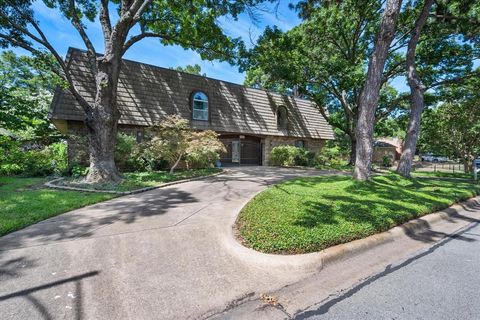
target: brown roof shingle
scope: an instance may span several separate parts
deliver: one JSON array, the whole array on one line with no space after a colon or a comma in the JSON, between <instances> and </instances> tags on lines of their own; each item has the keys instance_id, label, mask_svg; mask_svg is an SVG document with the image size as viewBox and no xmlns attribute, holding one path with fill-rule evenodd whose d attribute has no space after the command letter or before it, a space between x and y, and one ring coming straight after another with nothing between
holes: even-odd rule
<instances>
[{"instance_id":1,"label":"brown roof shingle","mask_svg":"<svg viewBox=\"0 0 480 320\"><path fill-rule=\"evenodd\" d=\"M168 114L177 114L187 119L191 119L190 98L193 91L204 91L209 97L210 122L194 121L190 122L195 128L237 133L333 139L333 131L309 100L297 99L266 91L250 88L227 82L127 60L123 61L118 87L117 103L121 115L119 123L124 124L148 126L154 124ZM88 69L86 52L76 49L69 49L68 61L76 85L89 103L93 103L95 91L94 77ZM84 120L84 112L69 91L57 90L51 107L51 119ZM276 108L282 104L288 111L288 130L278 130L276 119Z\"/></svg>"}]
</instances>

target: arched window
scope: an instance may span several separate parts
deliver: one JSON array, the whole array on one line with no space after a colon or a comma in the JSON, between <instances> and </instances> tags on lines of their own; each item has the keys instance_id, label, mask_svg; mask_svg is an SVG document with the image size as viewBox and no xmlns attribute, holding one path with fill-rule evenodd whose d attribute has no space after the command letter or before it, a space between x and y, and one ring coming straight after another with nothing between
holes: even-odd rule
<instances>
[{"instance_id":1,"label":"arched window","mask_svg":"<svg viewBox=\"0 0 480 320\"><path fill-rule=\"evenodd\" d=\"M287 110L284 106L280 106L277 110L277 125L279 129L286 129L288 121L287 120Z\"/></svg>"},{"instance_id":2,"label":"arched window","mask_svg":"<svg viewBox=\"0 0 480 320\"><path fill-rule=\"evenodd\" d=\"M192 98L192 118L195 120L209 121L209 111L208 98L206 94L200 91L198 91L193 93Z\"/></svg>"}]
</instances>

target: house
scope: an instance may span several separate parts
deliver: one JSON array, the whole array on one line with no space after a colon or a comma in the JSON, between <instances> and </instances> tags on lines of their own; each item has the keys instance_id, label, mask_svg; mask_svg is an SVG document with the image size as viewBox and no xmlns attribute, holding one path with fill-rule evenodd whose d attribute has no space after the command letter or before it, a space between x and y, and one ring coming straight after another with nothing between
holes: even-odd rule
<instances>
[{"instance_id":1,"label":"house","mask_svg":"<svg viewBox=\"0 0 480 320\"><path fill-rule=\"evenodd\" d=\"M373 162L379 163L383 163L384 157L388 157L392 162L399 160L402 152L402 140L395 138L378 138L374 143L374 147Z\"/></svg>"},{"instance_id":2,"label":"house","mask_svg":"<svg viewBox=\"0 0 480 320\"><path fill-rule=\"evenodd\" d=\"M221 155L222 164L257 165L266 165L273 147L286 144L299 146L317 152L321 149L326 140L334 138L331 128L310 101L286 96L206 77L189 74L138 62L123 60L118 87L117 103L121 116L119 120L119 130L134 134L140 142L146 129L162 120L166 115L175 114L189 120L192 127L198 130L213 130L220 134L220 139L226 146L227 152ZM83 121L84 113L69 91L57 89L51 106L50 119L62 133L74 133L81 134L86 132ZM88 102L93 102L95 91L95 81L89 69L85 51L70 48L66 59L77 86ZM84 147L77 145L70 138L69 143L69 155L75 154L75 148Z\"/></svg>"}]
</instances>

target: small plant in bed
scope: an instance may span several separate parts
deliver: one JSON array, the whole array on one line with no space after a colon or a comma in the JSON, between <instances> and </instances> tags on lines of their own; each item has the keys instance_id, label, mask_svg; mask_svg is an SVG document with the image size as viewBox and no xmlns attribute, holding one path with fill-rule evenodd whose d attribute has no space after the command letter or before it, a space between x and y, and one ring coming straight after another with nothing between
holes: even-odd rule
<instances>
[{"instance_id":1,"label":"small plant in bed","mask_svg":"<svg viewBox=\"0 0 480 320\"><path fill-rule=\"evenodd\" d=\"M344 243L384 231L409 220L447 207L458 201L466 199L480 193L480 185L465 181L444 180L440 178L422 179L405 179L393 173L381 176L375 176L371 181L363 182L356 181L347 176L324 176L294 179L271 187L254 197L242 210L237 221L237 228L244 244L262 252L286 254L304 253L318 251L334 245Z\"/></svg>"},{"instance_id":2,"label":"small plant in bed","mask_svg":"<svg viewBox=\"0 0 480 320\"><path fill-rule=\"evenodd\" d=\"M219 168L205 168L203 169L177 170L172 173L165 171L163 171L128 172L123 174L124 180L119 184L91 184L83 183L82 177L73 177L69 179L66 179L61 182L64 186L76 187L89 190L118 191L118 192L131 191L148 187L152 187L159 186L166 183L185 179L208 176L221 171Z\"/></svg>"}]
</instances>

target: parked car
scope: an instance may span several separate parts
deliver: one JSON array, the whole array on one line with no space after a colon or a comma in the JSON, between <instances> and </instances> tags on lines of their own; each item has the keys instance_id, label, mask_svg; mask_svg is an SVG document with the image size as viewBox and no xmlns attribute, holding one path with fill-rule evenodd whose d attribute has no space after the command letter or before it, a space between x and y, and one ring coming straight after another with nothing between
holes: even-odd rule
<instances>
[{"instance_id":1,"label":"parked car","mask_svg":"<svg viewBox=\"0 0 480 320\"><path fill-rule=\"evenodd\" d=\"M421 161L424 162L433 162L435 163L440 162L448 162L448 157L441 156L437 156L430 154L426 154L421 156Z\"/></svg>"}]
</instances>

